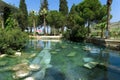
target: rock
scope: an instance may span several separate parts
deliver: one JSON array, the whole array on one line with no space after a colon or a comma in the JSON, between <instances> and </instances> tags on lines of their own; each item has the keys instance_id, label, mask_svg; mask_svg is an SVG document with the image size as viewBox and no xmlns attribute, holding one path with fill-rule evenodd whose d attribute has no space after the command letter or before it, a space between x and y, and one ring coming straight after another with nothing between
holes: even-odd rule
<instances>
[{"instance_id":1,"label":"rock","mask_svg":"<svg viewBox=\"0 0 120 80\"><path fill-rule=\"evenodd\" d=\"M16 74L13 74L13 78L16 79L24 78L25 77L29 75L30 75L30 71L28 70L20 70L14 73Z\"/></svg>"},{"instance_id":2,"label":"rock","mask_svg":"<svg viewBox=\"0 0 120 80\"><path fill-rule=\"evenodd\" d=\"M23 80L35 80L34 77L28 77Z\"/></svg>"},{"instance_id":3,"label":"rock","mask_svg":"<svg viewBox=\"0 0 120 80\"><path fill-rule=\"evenodd\" d=\"M2 58L6 56L8 55L6 54L2 54L1 53L0 58Z\"/></svg>"},{"instance_id":4,"label":"rock","mask_svg":"<svg viewBox=\"0 0 120 80\"><path fill-rule=\"evenodd\" d=\"M57 54L57 52L56 51L52 51L51 54Z\"/></svg>"},{"instance_id":5,"label":"rock","mask_svg":"<svg viewBox=\"0 0 120 80\"><path fill-rule=\"evenodd\" d=\"M36 64L31 64L29 67L30 70L35 71L39 70L40 68L40 66Z\"/></svg>"},{"instance_id":6,"label":"rock","mask_svg":"<svg viewBox=\"0 0 120 80\"><path fill-rule=\"evenodd\" d=\"M71 57L72 57L76 55L76 53L74 52L72 52L66 56Z\"/></svg>"},{"instance_id":7,"label":"rock","mask_svg":"<svg viewBox=\"0 0 120 80\"><path fill-rule=\"evenodd\" d=\"M86 46L85 47L84 45L83 50L88 51L92 50L91 49L90 47Z\"/></svg>"},{"instance_id":8,"label":"rock","mask_svg":"<svg viewBox=\"0 0 120 80\"><path fill-rule=\"evenodd\" d=\"M87 57L82 59L84 60L82 61L86 62L90 62L94 60L93 58Z\"/></svg>"},{"instance_id":9,"label":"rock","mask_svg":"<svg viewBox=\"0 0 120 80\"><path fill-rule=\"evenodd\" d=\"M21 52L17 52L16 51L15 56L21 56Z\"/></svg>"},{"instance_id":10,"label":"rock","mask_svg":"<svg viewBox=\"0 0 120 80\"><path fill-rule=\"evenodd\" d=\"M21 63L29 64L28 63L30 62L26 59L24 59L20 61L22 62Z\"/></svg>"},{"instance_id":11,"label":"rock","mask_svg":"<svg viewBox=\"0 0 120 80\"><path fill-rule=\"evenodd\" d=\"M64 46L61 46L62 49L63 47L63 49L68 47Z\"/></svg>"},{"instance_id":12,"label":"rock","mask_svg":"<svg viewBox=\"0 0 120 80\"><path fill-rule=\"evenodd\" d=\"M36 56L36 53L35 53L31 55L30 54L29 58L32 58Z\"/></svg>"},{"instance_id":13,"label":"rock","mask_svg":"<svg viewBox=\"0 0 120 80\"><path fill-rule=\"evenodd\" d=\"M100 63L96 62L91 62L89 63L84 64L84 68L85 67L89 69L92 69L93 68Z\"/></svg>"},{"instance_id":14,"label":"rock","mask_svg":"<svg viewBox=\"0 0 120 80\"><path fill-rule=\"evenodd\" d=\"M90 53L96 54L94 53L100 53L100 49L95 48L97 49L93 48L95 49L90 50Z\"/></svg>"},{"instance_id":15,"label":"rock","mask_svg":"<svg viewBox=\"0 0 120 80\"><path fill-rule=\"evenodd\" d=\"M74 49L78 49L78 47L77 46L73 46Z\"/></svg>"},{"instance_id":16,"label":"rock","mask_svg":"<svg viewBox=\"0 0 120 80\"><path fill-rule=\"evenodd\" d=\"M17 71L23 69L29 69L28 64L29 63L23 63L15 65L12 69L13 71Z\"/></svg>"},{"instance_id":17,"label":"rock","mask_svg":"<svg viewBox=\"0 0 120 80\"><path fill-rule=\"evenodd\" d=\"M96 66L90 63L87 63L83 65L85 67L89 69L91 69L95 67Z\"/></svg>"},{"instance_id":18,"label":"rock","mask_svg":"<svg viewBox=\"0 0 120 80\"><path fill-rule=\"evenodd\" d=\"M62 50L59 49L54 50L58 52Z\"/></svg>"}]
</instances>

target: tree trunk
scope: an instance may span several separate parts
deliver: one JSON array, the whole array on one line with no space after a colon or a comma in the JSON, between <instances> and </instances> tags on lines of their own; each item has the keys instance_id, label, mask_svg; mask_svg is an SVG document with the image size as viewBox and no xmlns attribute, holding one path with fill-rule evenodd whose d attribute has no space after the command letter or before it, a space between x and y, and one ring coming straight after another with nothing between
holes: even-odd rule
<instances>
[{"instance_id":1,"label":"tree trunk","mask_svg":"<svg viewBox=\"0 0 120 80\"><path fill-rule=\"evenodd\" d=\"M62 33L64 33L64 29L63 25L61 29Z\"/></svg>"},{"instance_id":2,"label":"tree trunk","mask_svg":"<svg viewBox=\"0 0 120 80\"><path fill-rule=\"evenodd\" d=\"M89 38L90 30L90 21L88 21L88 34L87 34Z\"/></svg>"},{"instance_id":3,"label":"tree trunk","mask_svg":"<svg viewBox=\"0 0 120 80\"><path fill-rule=\"evenodd\" d=\"M101 29L101 38L103 38L103 29Z\"/></svg>"},{"instance_id":4,"label":"tree trunk","mask_svg":"<svg viewBox=\"0 0 120 80\"><path fill-rule=\"evenodd\" d=\"M106 37L108 40L109 36L109 30L110 18L110 7L112 3L112 0L107 0L107 22L106 33Z\"/></svg>"},{"instance_id":5,"label":"tree trunk","mask_svg":"<svg viewBox=\"0 0 120 80\"><path fill-rule=\"evenodd\" d=\"M35 20L33 20L34 32L34 37L36 35L36 31L35 24Z\"/></svg>"},{"instance_id":6,"label":"tree trunk","mask_svg":"<svg viewBox=\"0 0 120 80\"><path fill-rule=\"evenodd\" d=\"M4 29L4 21L3 20L1 21L2 25L2 29Z\"/></svg>"},{"instance_id":7,"label":"tree trunk","mask_svg":"<svg viewBox=\"0 0 120 80\"><path fill-rule=\"evenodd\" d=\"M46 24L45 17L45 13L44 15L44 35L46 35Z\"/></svg>"},{"instance_id":8,"label":"tree trunk","mask_svg":"<svg viewBox=\"0 0 120 80\"><path fill-rule=\"evenodd\" d=\"M30 27L30 33L32 33L32 27Z\"/></svg>"}]
</instances>

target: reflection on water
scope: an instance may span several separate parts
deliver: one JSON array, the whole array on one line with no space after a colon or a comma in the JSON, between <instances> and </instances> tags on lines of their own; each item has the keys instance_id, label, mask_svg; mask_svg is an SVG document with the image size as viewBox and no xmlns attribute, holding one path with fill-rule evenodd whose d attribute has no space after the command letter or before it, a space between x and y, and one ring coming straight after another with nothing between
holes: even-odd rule
<instances>
[{"instance_id":1,"label":"reflection on water","mask_svg":"<svg viewBox=\"0 0 120 80\"><path fill-rule=\"evenodd\" d=\"M51 52L52 58L51 63L53 67L47 70L45 79L43 80L120 80L120 76L119 78L120 72L120 57L116 51L112 51L108 49L102 47L98 47L94 45L90 44L80 43L75 43L66 41L60 42L56 42L46 41L42 43L44 43L44 47L48 47L46 48L50 49L50 54ZM86 57L89 57L93 59L99 63L103 64L105 66L97 66L91 70L83 67L83 65L86 63L82 59ZM92 49L88 51L84 51L83 48L84 46L88 46ZM70 54L74 54L75 52L75 55L69 56L66 55Z\"/></svg>"},{"instance_id":2,"label":"reflection on water","mask_svg":"<svg viewBox=\"0 0 120 80\"><path fill-rule=\"evenodd\" d=\"M51 56L51 60L50 65L51 63L52 67L47 69L44 80L120 80L120 76L119 78L120 72L120 53L116 51L114 51L107 49L104 47L99 47L92 44L82 43L78 43L67 41L61 41L41 40L30 40L26 48L25 52L27 52L31 54L36 52L37 54L40 53L40 49L45 49L49 52ZM94 67L95 68L89 69L82 66L88 62L84 62L85 57L86 58L90 58L95 62L97 62L102 65L98 65ZM11 73L13 73L9 71L7 72L0 72L0 80L13 80L11 77ZM16 63L14 62L19 60L18 59L14 59L6 58L3 60L7 61L5 60L9 61L7 65L11 64L12 63ZM3 75L8 76L8 78L2 77L5 76ZM36 56L34 59L37 58ZM1 65L0 68L2 68ZM38 77L37 79L39 80ZM2 59L1 60L2 62Z\"/></svg>"}]
</instances>

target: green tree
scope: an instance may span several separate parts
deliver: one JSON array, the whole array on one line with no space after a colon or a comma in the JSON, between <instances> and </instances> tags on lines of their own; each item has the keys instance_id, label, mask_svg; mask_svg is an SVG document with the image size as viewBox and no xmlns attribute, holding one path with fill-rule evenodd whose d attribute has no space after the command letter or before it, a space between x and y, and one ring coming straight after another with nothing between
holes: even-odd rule
<instances>
[{"instance_id":1,"label":"green tree","mask_svg":"<svg viewBox=\"0 0 120 80\"><path fill-rule=\"evenodd\" d=\"M59 0L60 4L59 5L59 12L61 12L65 17L66 15L66 18L67 20L68 10L67 1L65 0ZM65 27L67 23L66 24L66 20L65 19L65 25L64 23L61 27L62 31L63 34L64 30L64 26Z\"/></svg>"},{"instance_id":2,"label":"green tree","mask_svg":"<svg viewBox=\"0 0 120 80\"><path fill-rule=\"evenodd\" d=\"M38 24L42 25L43 23L44 29L44 34L47 34L45 28L46 30L46 17L48 10L48 1L46 0L42 0L44 1L41 0L41 5L39 12L38 20Z\"/></svg>"},{"instance_id":3,"label":"green tree","mask_svg":"<svg viewBox=\"0 0 120 80\"><path fill-rule=\"evenodd\" d=\"M65 0L60 0L59 11L60 12L64 15L68 15L68 10L67 1Z\"/></svg>"},{"instance_id":4,"label":"green tree","mask_svg":"<svg viewBox=\"0 0 120 80\"><path fill-rule=\"evenodd\" d=\"M46 31L46 19L47 11L45 7L42 11L41 9L40 15L44 17L42 18L43 20L44 32L45 36L47 34Z\"/></svg>"},{"instance_id":5,"label":"green tree","mask_svg":"<svg viewBox=\"0 0 120 80\"><path fill-rule=\"evenodd\" d=\"M109 29L110 17L110 10L112 2L112 0L107 0L107 23L106 32L107 30L106 38L110 37L109 36Z\"/></svg>"},{"instance_id":6,"label":"green tree","mask_svg":"<svg viewBox=\"0 0 120 80\"><path fill-rule=\"evenodd\" d=\"M19 17L20 17L19 22L19 24L23 32L28 26L28 14L26 5L25 0L20 0L19 8L20 12Z\"/></svg>"},{"instance_id":7,"label":"green tree","mask_svg":"<svg viewBox=\"0 0 120 80\"><path fill-rule=\"evenodd\" d=\"M81 3L77 5L77 12L79 12L81 17L83 17L85 20L86 21L85 24L87 24L88 30L88 37L90 32L90 27L91 23L96 21L98 16L100 15L98 15L99 13L99 9L101 8L101 4L99 0L83 0L83 2L81 2Z\"/></svg>"},{"instance_id":8,"label":"green tree","mask_svg":"<svg viewBox=\"0 0 120 80\"><path fill-rule=\"evenodd\" d=\"M81 41L84 40L84 38L86 37L86 28L84 27L84 23L85 23L84 18L81 17L81 15L77 12L76 8L77 6L73 4L73 6L71 8L69 15L68 15L68 18L67 18L67 27L69 28L68 31L66 32L67 34L64 35L68 35L69 37L67 37L69 39L73 41ZM69 34L69 35L68 34Z\"/></svg>"},{"instance_id":9,"label":"green tree","mask_svg":"<svg viewBox=\"0 0 120 80\"><path fill-rule=\"evenodd\" d=\"M70 29L72 29L76 24L81 25L83 25L85 23L84 20L76 10L76 8L75 4L73 4L70 10L70 12L67 18L67 27Z\"/></svg>"},{"instance_id":10,"label":"green tree","mask_svg":"<svg viewBox=\"0 0 120 80\"><path fill-rule=\"evenodd\" d=\"M3 14L4 12L3 16L4 22L3 20L4 24L4 27L6 27L6 24L5 23L7 19L8 19L11 14L11 9L8 7L4 7L4 11Z\"/></svg>"},{"instance_id":11,"label":"green tree","mask_svg":"<svg viewBox=\"0 0 120 80\"><path fill-rule=\"evenodd\" d=\"M28 39L28 37L26 33L22 32L20 28L19 29L18 24L16 20L11 16L6 20L5 25L6 23L6 28L4 29L0 29L0 37L3 37L1 38L0 39L0 44L1 42L0 47L0 53L2 53L5 54L3 53L8 54L14 54L15 49L16 50L20 50L25 47L26 43Z\"/></svg>"},{"instance_id":12,"label":"green tree","mask_svg":"<svg viewBox=\"0 0 120 80\"><path fill-rule=\"evenodd\" d=\"M32 27L34 27L34 37L36 34L36 30L37 18L38 17L35 11L30 11L28 18L30 30L31 33L32 31Z\"/></svg>"},{"instance_id":13,"label":"green tree","mask_svg":"<svg viewBox=\"0 0 120 80\"><path fill-rule=\"evenodd\" d=\"M55 10L54 11L50 11L47 16L46 18L48 22L48 23L51 27L52 29L52 33L55 35L56 34L55 31L57 28L58 32L61 27L65 22L63 21L65 21L65 17L63 16L64 15L59 12ZM57 34L58 34L58 33L57 32Z\"/></svg>"},{"instance_id":14,"label":"green tree","mask_svg":"<svg viewBox=\"0 0 120 80\"><path fill-rule=\"evenodd\" d=\"M106 29L106 22L101 22L103 23L100 23L96 25L97 29L101 29L101 38L103 38L105 27Z\"/></svg>"}]
</instances>

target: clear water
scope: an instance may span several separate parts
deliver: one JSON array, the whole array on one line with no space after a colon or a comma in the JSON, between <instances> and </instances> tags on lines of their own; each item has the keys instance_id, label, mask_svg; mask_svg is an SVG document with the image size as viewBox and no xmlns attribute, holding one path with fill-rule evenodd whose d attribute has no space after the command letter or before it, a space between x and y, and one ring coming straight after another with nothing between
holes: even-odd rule
<instances>
[{"instance_id":1,"label":"clear water","mask_svg":"<svg viewBox=\"0 0 120 80\"><path fill-rule=\"evenodd\" d=\"M67 41L62 41L56 42L48 40L48 41L35 40L31 40L28 45L24 51L24 55L20 58L13 58L9 57L1 58L0 61L6 61L7 63L7 65L3 66L0 66L0 80L13 80L12 76L13 72L8 70L3 71L3 68L5 67L12 66L19 63L21 60L21 58L26 59L30 61L32 61L32 59L28 59L27 57L31 54L36 53L36 54L40 53L41 50L45 48L43 47L47 47L48 51L50 52L52 57L51 58L51 63L52 67L47 69L44 80L120 80L120 52L115 51L107 49L104 47L99 47L92 44L84 43L78 43ZM88 57L91 58L95 61L101 63L102 63L107 67L97 66L92 69L88 69L82 66L86 63L83 59ZM85 51L83 48L86 46L92 49L89 51Z\"/></svg>"}]
</instances>

